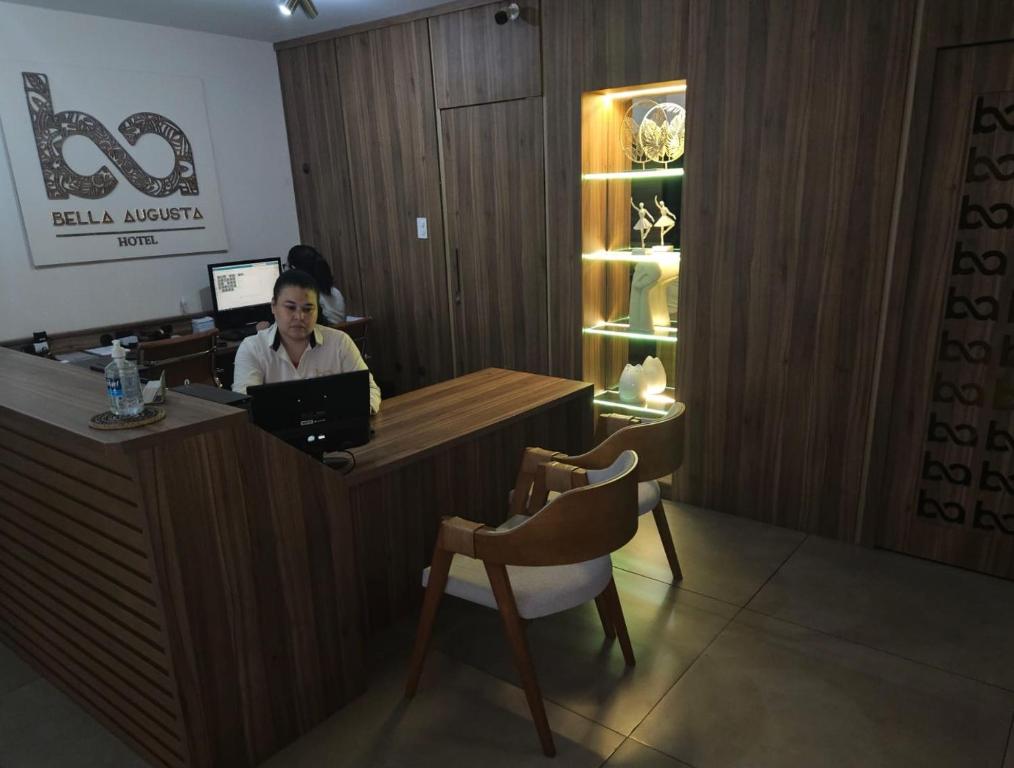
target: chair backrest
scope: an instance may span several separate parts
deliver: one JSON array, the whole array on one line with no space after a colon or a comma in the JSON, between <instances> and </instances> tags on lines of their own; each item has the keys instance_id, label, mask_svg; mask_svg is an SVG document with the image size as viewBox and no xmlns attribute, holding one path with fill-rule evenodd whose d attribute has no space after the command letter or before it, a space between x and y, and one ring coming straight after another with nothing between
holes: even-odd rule
<instances>
[{"instance_id":1,"label":"chair backrest","mask_svg":"<svg viewBox=\"0 0 1014 768\"><path fill-rule=\"evenodd\" d=\"M188 381L195 383L216 384L214 353L218 329L200 333L180 336L152 342L143 342L138 345L138 366L145 369L144 374L147 379L157 378L161 371L165 373L167 386L178 386Z\"/></svg>"},{"instance_id":2,"label":"chair backrest","mask_svg":"<svg viewBox=\"0 0 1014 768\"><path fill-rule=\"evenodd\" d=\"M685 419L686 407L684 403L676 402L671 406L666 415L659 419L630 425L617 430L591 451L579 457L563 457L561 461L572 461L579 466L594 467L606 466L625 450L634 450L638 457L638 477L641 482L657 479L672 473L682 465L684 453Z\"/></svg>"},{"instance_id":3,"label":"chair backrest","mask_svg":"<svg viewBox=\"0 0 1014 768\"><path fill-rule=\"evenodd\" d=\"M610 466L597 471L593 483L591 473L555 462L545 465L542 471L564 477L571 476L570 482L579 486L566 490L549 480L550 490L560 489L564 491L522 523L506 531L483 529L475 533L475 556L487 561L512 565L538 566L571 564L593 559L619 549L633 537L637 529L637 455L631 451L623 451Z\"/></svg>"}]
</instances>

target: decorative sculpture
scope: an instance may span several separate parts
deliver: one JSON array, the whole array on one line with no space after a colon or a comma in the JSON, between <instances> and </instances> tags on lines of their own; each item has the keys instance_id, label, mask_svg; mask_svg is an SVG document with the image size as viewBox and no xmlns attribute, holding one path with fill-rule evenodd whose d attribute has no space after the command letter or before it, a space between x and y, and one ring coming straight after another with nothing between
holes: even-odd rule
<instances>
[{"instance_id":1,"label":"decorative sculpture","mask_svg":"<svg viewBox=\"0 0 1014 768\"><path fill-rule=\"evenodd\" d=\"M664 391L667 381L666 372L660 359L649 354L645 359L642 365L642 378L644 386L643 389L646 394L658 394Z\"/></svg>"},{"instance_id":2,"label":"decorative sculpture","mask_svg":"<svg viewBox=\"0 0 1014 768\"><path fill-rule=\"evenodd\" d=\"M649 159L640 141L639 135L640 131L640 120L636 119L635 114L645 114L656 106L656 102L649 100L639 100L633 102L626 112L621 125L621 146L624 153L632 162L641 164L642 168Z\"/></svg>"},{"instance_id":3,"label":"decorative sculpture","mask_svg":"<svg viewBox=\"0 0 1014 768\"><path fill-rule=\"evenodd\" d=\"M646 242L646 237L652 226L655 219L646 208L643 202L636 205L631 197L631 206L638 215L638 222L634 225L633 229L639 233L641 241L641 246L640 250L635 249L635 252L644 253L647 251Z\"/></svg>"},{"instance_id":4,"label":"decorative sculpture","mask_svg":"<svg viewBox=\"0 0 1014 768\"><path fill-rule=\"evenodd\" d=\"M621 400L627 402L636 402L644 399L644 393L643 370L641 365L635 365L627 364L620 376L619 383L619 395Z\"/></svg>"},{"instance_id":5,"label":"decorative sculpture","mask_svg":"<svg viewBox=\"0 0 1014 768\"><path fill-rule=\"evenodd\" d=\"M660 201L656 194L654 201L660 213L659 217L654 222L654 227L660 228L660 244L654 250L672 250L672 246L666 246L664 242L665 234L674 227L676 223L673 212L667 207L664 201Z\"/></svg>"},{"instance_id":6,"label":"decorative sculpture","mask_svg":"<svg viewBox=\"0 0 1014 768\"><path fill-rule=\"evenodd\" d=\"M648 111L640 124L638 131L638 141L644 154L652 161L661 163L666 166L683 155L685 147L686 110L676 103L665 102L657 104Z\"/></svg>"},{"instance_id":7,"label":"decorative sculpture","mask_svg":"<svg viewBox=\"0 0 1014 768\"><path fill-rule=\"evenodd\" d=\"M666 297L667 285L678 277L679 263L674 261L656 262L637 262L631 279L629 311L629 329L633 332L655 335L655 327L669 328L670 321Z\"/></svg>"}]
</instances>

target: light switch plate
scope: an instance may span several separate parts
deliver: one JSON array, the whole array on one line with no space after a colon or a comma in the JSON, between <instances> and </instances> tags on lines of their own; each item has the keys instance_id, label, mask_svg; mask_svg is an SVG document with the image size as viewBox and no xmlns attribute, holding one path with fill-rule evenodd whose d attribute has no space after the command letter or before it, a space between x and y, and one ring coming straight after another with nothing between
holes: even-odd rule
<instances>
[{"instance_id":1,"label":"light switch plate","mask_svg":"<svg viewBox=\"0 0 1014 768\"><path fill-rule=\"evenodd\" d=\"M418 239L428 239L428 225L427 218L423 217L416 218L417 228L417 235Z\"/></svg>"}]
</instances>

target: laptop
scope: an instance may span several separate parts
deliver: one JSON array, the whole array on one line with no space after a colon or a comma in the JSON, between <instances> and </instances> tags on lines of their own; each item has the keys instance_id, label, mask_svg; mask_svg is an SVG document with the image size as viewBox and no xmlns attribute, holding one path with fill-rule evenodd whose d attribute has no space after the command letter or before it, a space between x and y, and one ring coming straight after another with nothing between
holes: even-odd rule
<instances>
[{"instance_id":1,"label":"laptop","mask_svg":"<svg viewBox=\"0 0 1014 768\"><path fill-rule=\"evenodd\" d=\"M256 425L295 447L319 458L326 452L335 451L366 444L370 438L370 402L369 371L363 370L348 373L253 386L249 387L251 421Z\"/></svg>"}]
</instances>

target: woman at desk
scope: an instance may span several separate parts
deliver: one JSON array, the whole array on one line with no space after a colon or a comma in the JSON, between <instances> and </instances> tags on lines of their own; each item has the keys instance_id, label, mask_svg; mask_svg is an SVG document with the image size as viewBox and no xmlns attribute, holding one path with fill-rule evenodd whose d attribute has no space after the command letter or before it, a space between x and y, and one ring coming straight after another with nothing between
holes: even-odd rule
<instances>
[{"instance_id":1,"label":"woman at desk","mask_svg":"<svg viewBox=\"0 0 1014 768\"><path fill-rule=\"evenodd\" d=\"M288 267L309 274L316 282L320 315L325 325L335 326L345 322L346 318L345 300L340 291L334 285L333 275L329 264L315 248L305 245L296 245L291 248L288 254Z\"/></svg>"},{"instance_id":2,"label":"woman at desk","mask_svg":"<svg viewBox=\"0 0 1014 768\"><path fill-rule=\"evenodd\" d=\"M313 277L299 270L288 270L275 281L271 306L275 320L274 324L243 340L236 354L233 390L242 393L250 386L351 372L368 368L353 340L344 332L317 324L318 306L318 287ZM380 410L381 392L370 374L370 408L373 415Z\"/></svg>"}]
</instances>

